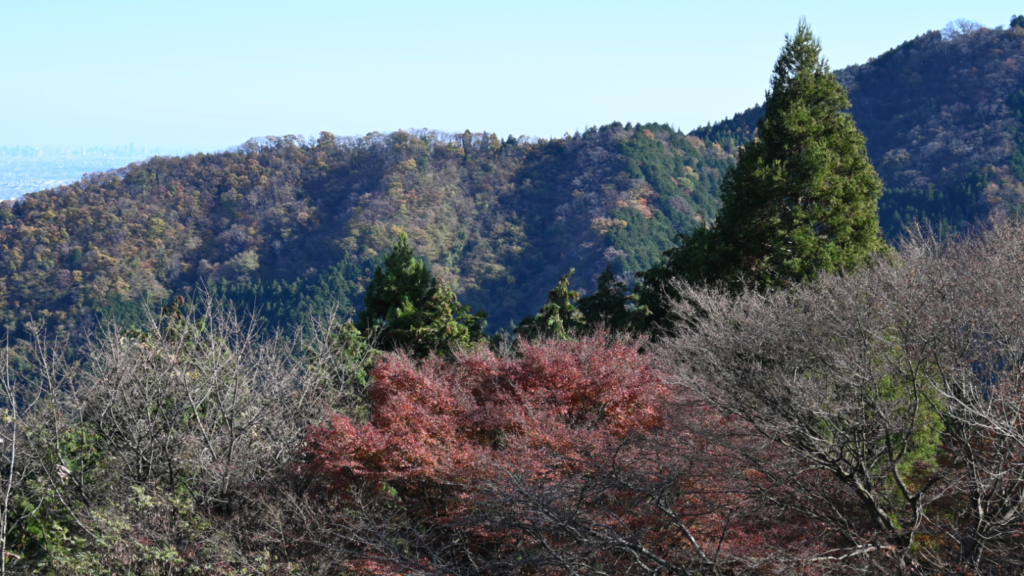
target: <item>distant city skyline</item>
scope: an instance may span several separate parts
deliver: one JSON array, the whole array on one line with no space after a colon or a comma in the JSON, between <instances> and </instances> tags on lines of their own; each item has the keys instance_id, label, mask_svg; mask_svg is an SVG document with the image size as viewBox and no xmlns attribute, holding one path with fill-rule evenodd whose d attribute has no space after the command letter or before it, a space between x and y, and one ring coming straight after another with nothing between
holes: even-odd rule
<instances>
[{"instance_id":1,"label":"distant city skyline","mask_svg":"<svg viewBox=\"0 0 1024 576\"><path fill-rule=\"evenodd\" d=\"M415 128L553 137L614 121L667 123L686 131L741 111L761 101L778 50L801 16L806 16L835 69L861 62L959 17L974 20L987 27L1005 26L1024 6L1008 0L969 4L945 0L930 3L868 0L852 5L791 0L770 3L637 0L633 2L525 0L515 3L385 1L299 0L287 3L254 0L180 1L173 4L110 0L48 2L5 2L0 9L0 70L6 84L0 98L0 146L120 146L130 142L153 149L223 150L259 136L330 132L344 136Z\"/></svg>"},{"instance_id":2,"label":"distant city skyline","mask_svg":"<svg viewBox=\"0 0 1024 576\"><path fill-rule=\"evenodd\" d=\"M52 188L78 181L86 174L112 170L159 155L177 156L196 152L199 150L182 148L151 148L130 143L126 145L106 147L97 146L51 147L14 146L0 146L0 200L14 199L35 191Z\"/></svg>"},{"instance_id":3,"label":"distant city skyline","mask_svg":"<svg viewBox=\"0 0 1024 576\"><path fill-rule=\"evenodd\" d=\"M133 143L116 146L45 146L13 145L0 145L0 156L14 157L23 156L43 156L65 154L81 155L108 154L121 154L126 155L143 154L169 154L173 155L194 153L201 151L196 148L174 147L175 148L163 147L138 146Z\"/></svg>"}]
</instances>

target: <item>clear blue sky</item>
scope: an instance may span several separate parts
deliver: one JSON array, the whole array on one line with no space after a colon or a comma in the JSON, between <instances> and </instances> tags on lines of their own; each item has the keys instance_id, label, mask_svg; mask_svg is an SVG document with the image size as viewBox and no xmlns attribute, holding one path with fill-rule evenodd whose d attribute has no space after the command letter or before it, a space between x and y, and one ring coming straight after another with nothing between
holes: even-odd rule
<instances>
[{"instance_id":1,"label":"clear blue sky","mask_svg":"<svg viewBox=\"0 0 1024 576\"><path fill-rule=\"evenodd\" d=\"M740 2L555 0L477 1L228 1L0 0L0 145L135 145L222 149L261 135L312 134L325 130L341 135L424 127L448 131L474 130L549 137L614 121L666 122L686 130L736 113L762 100L775 56L801 15L807 17L834 68L860 63L926 31L963 16L989 27L1006 26L1013 13L1024 13L1024 2L881 1L833 2L810 1Z\"/></svg>"}]
</instances>

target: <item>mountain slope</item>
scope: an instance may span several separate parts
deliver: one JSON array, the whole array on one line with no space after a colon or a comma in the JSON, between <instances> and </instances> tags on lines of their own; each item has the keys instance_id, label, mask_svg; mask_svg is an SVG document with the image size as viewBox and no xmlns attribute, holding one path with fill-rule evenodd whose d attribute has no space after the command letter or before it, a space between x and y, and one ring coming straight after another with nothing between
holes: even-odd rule
<instances>
[{"instance_id":1,"label":"mountain slope","mask_svg":"<svg viewBox=\"0 0 1024 576\"><path fill-rule=\"evenodd\" d=\"M375 264L403 229L436 274L453 286L465 301L490 313L492 327L505 325L535 311L559 276L575 266L582 286L589 286L608 263L623 272L651 266L675 236L711 219L717 208L714 192L730 159L723 149L660 125L635 126L615 124L561 139L520 143L511 137L504 142L491 134L450 135L424 131L341 139L326 133L312 143L293 137L254 140L230 152L155 159L0 205L0 317L16 333L31 319L69 328L91 324L99 316L138 317L138 307L205 283L243 303L261 306L273 322L291 323L302 312L320 308L336 298L344 308L355 306Z\"/></svg>"}]
</instances>

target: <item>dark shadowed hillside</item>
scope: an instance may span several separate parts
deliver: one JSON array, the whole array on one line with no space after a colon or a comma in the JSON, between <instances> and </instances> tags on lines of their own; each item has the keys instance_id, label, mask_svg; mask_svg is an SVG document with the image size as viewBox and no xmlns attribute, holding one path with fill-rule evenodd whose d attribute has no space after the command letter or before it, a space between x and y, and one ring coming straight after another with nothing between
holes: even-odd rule
<instances>
[{"instance_id":1,"label":"dark shadowed hillside","mask_svg":"<svg viewBox=\"0 0 1024 576\"><path fill-rule=\"evenodd\" d=\"M891 229L901 220L924 217L936 223L957 224L994 211L1015 211L1024 199L1024 164L1020 161L1019 120L1024 60L1024 29L1017 27L1010 30L981 30L944 39L938 31L923 35L863 65L849 68L840 75L851 91L854 118L868 137L868 149L889 190L882 204L883 223Z\"/></svg>"}]
</instances>

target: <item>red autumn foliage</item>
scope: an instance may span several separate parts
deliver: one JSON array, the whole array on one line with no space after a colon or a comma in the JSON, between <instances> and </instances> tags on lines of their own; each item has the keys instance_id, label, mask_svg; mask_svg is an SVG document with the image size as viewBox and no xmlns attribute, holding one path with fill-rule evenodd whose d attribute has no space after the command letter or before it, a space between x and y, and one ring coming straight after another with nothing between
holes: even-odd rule
<instances>
[{"instance_id":1,"label":"red autumn foliage","mask_svg":"<svg viewBox=\"0 0 1024 576\"><path fill-rule=\"evenodd\" d=\"M768 482L746 472L736 453L709 439L713 429L733 443L744 441L743 427L708 407L679 396L648 356L639 353L641 342L597 335L574 341L552 341L523 344L516 357L500 357L484 349L466 353L451 361L433 357L419 363L398 353L385 357L373 371L369 422L359 423L340 415L308 432L302 472L315 481L317 495L339 499L342 507L366 509L366 493L404 510L404 519L418 526L401 536L402 547L378 541L380 530L359 538L350 570L371 574L402 574L441 569L435 552L455 542L471 542L460 553L474 566L488 565L494 573L563 573L566 566L617 566L617 574L644 573L637 566L724 567L761 550L760 557L802 540L806 551L819 548L806 542L808 534L821 534L821 527L802 517L782 525L756 505L750 494ZM422 538L430 553L397 554L413 538ZM345 526L353 534L366 526ZM442 570L457 573L450 563ZM338 522L352 522L349 514Z\"/></svg>"},{"instance_id":2,"label":"red autumn foliage","mask_svg":"<svg viewBox=\"0 0 1024 576\"><path fill-rule=\"evenodd\" d=\"M523 344L518 358L501 358L484 349L460 356L454 363L433 357L417 365L413 359L397 354L384 358L373 371L374 381L369 393L372 415L368 423L360 425L341 415L309 432L306 473L326 481L330 490L340 490L357 479L405 482L428 479L438 483L463 483L486 470L496 454L507 460L527 458L541 474L554 453L562 457L582 454L606 442L617 442L633 432L654 430L665 424L662 409L668 391L659 372L637 351L634 343L618 342L599 344L600 336L577 341Z\"/></svg>"}]
</instances>

